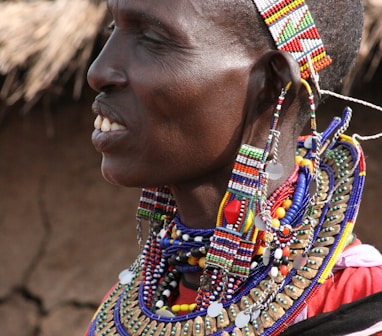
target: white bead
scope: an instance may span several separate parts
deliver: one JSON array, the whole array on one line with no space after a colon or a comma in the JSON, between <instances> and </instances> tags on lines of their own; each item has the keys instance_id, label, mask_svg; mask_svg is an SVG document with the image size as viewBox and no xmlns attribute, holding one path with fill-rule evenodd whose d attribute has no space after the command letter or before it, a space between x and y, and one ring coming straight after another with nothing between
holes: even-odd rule
<instances>
[{"instance_id":1,"label":"white bead","mask_svg":"<svg viewBox=\"0 0 382 336\"><path fill-rule=\"evenodd\" d=\"M272 277L275 278L278 276L278 268L274 266L274 267L271 268L271 272L270 272Z\"/></svg>"},{"instance_id":2,"label":"white bead","mask_svg":"<svg viewBox=\"0 0 382 336\"><path fill-rule=\"evenodd\" d=\"M203 238L202 236L198 236L194 238L194 241L197 242L202 242Z\"/></svg>"},{"instance_id":3,"label":"white bead","mask_svg":"<svg viewBox=\"0 0 382 336\"><path fill-rule=\"evenodd\" d=\"M258 265L258 263L256 262L252 262L251 267L250 265L251 270L255 269Z\"/></svg>"},{"instance_id":4,"label":"white bead","mask_svg":"<svg viewBox=\"0 0 382 336\"><path fill-rule=\"evenodd\" d=\"M157 309L158 307L159 309L163 307L164 305L164 304L163 300L158 300L155 305Z\"/></svg>"},{"instance_id":5,"label":"white bead","mask_svg":"<svg viewBox=\"0 0 382 336\"><path fill-rule=\"evenodd\" d=\"M163 295L167 297L169 297L171 295L171 291L168 289L167 289L163 291Z\"/></svg>"},{"instance_id":6,"label":"white bead","mask_svg":"<svg viewBox=\"0 0 382 336\"><path fill-rule=\"evenodd\" d=\"M159 237L163 239L165 237L166 231L165 229L162 229L159 234Z\"/></svg>"},{"instance_id":7,"label":"white bead","mask_svg":"<svg viewBox=\"0 0 382 336\"><path fill-rule=\"evenodd\" d=\"M171 281L170 284L171 287L176 288L178 284L177 283L175 280L173 281Z\"/></svg>"},{"instance_id":8,"label":"white bead","mask_svg":"<svg viewBox=\"0 0 382 336\"><path fill-rule=\"evenodd\" d=\"M274 254L275 259L279 259L278 260L282 258L283 251L281 250L283 249L277 248Z\"/></svg>"},{"instance_id":9,"label":"white bead","mask_svg":"<svg viewBox=\"0 0 382 336\"><path fill-rule=\"evenodd\" d=\"M183 234L182 239L185 241L189 241L190 237L188 234Z\"/></svg>"}]
</instances>

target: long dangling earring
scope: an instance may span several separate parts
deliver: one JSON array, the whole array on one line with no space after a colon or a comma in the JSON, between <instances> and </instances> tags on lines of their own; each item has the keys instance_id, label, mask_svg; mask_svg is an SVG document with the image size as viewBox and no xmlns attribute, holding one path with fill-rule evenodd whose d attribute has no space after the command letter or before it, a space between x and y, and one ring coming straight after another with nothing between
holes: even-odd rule
<instances>
[{"instance_id":1,"label":"long dangling earring","mask_svg":"<svg viewBox=\"0 0 382 336\"><path fill-rule=\"evenodd\" d=\"M140 250L142 250L142 220L146 220L149 224L150 228L150 235L153 235L153 230L157 230L167 224L174 218L176 211L176 207L175 200L168 187L165 186L160 188L142 188L141 194L136 214L137 224L137 239Z\"/></svg>"},{"instance_id":2,"label":"long dangling earring","mask_svg":"<svg viewBox=\"0 0 382 336\"><path fill-rule=\"evenodd\" d=\"M276 180L283 175L283 168L277 161L277 154L279 135L277 128L280 114L286 94L291 86L289 82L279 96L272 120L268 137L264 149L259 148L246 144L242 145L236 158L227 190L219 209L215 231L206 258L206 265L204 273L201 279L201 289L208 294L201 299L201 306L208 307L208 314L213 317L219 316L222 306L221 301L225 293L225 285L228 274L239 279L244 279L249 276L253 259L260 247L257 239L260 231L268 232L268 220L261 219L261 214L265 208L269 175ZM266 163L273 145L274 154L272 161ZM219 293L214 293L213 286L222 287ZM209 292L213 292L212 299ZM270 167L267 172L266 166Z\"/></svg>"}]
</instances>

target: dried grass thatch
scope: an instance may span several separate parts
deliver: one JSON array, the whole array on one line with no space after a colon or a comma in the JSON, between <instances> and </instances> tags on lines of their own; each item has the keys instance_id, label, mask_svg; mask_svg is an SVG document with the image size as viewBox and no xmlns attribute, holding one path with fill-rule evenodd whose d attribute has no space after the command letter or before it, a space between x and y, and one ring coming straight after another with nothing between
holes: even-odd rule
<instances>
[{"instance_id":1,"label":"dried grass thatch","mask_svg":"<svg viewBox=\"0 0 382 336\"><path fill-rule=\"evenodd\" d=\"M74 96L79 97L84 79L84 74L95 40L102 27L106 14L104 0L9 0L4 2L0 0L0 74L5 78L0 84L0 100L7 105L11 105L20 100L24 101L26 110L33 106L46 92L55 92L57 88L61 89L71 76L75 74ZM382 0L364 0L366 14L364 35L358 62L353 72L347 79L344 86L344 92L349 93L353 87L353 83L364 83L370 80L381 62L382 54Z\"/></svg>"},{"instance_id":2,"label":"dried grass thatch","mask_svg":"<svg viewBox=\"0 0 382 336\"><path fill-rule=\"evenodd\" d=\"M54 87L61 88L74 73L76 77L74 91L75 97L80 95L85 71L96 37L99 32L106 14L105 2L98 4L94 1L88 0L59 0L53 1L35 0L33 1L16 1L0 2L0 74L5 76L0 92L0 99L7 105L11 105L20 100L24 100L27 109L34 105L46 91Z\"/></svg>"}]
</instances>

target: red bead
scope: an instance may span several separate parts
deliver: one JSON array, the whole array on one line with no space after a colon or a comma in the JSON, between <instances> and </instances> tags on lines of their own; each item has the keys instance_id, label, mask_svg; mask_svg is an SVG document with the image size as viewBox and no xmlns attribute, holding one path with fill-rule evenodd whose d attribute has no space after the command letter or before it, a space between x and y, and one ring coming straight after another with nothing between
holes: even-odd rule
<instances>
[{"instance_id":1,"label":"red bead","mask_svg":"<svg viewBox=\"0 0 382 336\"><path fill-rule=\"evenodd\" d=\"M283 249L283 256L285 257L289 257L290 255L290 250L289 246L285 246Z\"/></svg>"},{"instance_id":2,"label":"red bead","mask_svg":"<svg viewBox=\"0 0 382 336\"><path fill-rule=\"evenodd\" d=\"M236 223L239 216L240 215L241 203L239 200L234 200L228 204L225 208L224 210L224 214L226 219L229 224L234 224Z\"/></svg>"},{"instance_id":3,"label":"red bead","mask_svg":"<svg viewBox=\"0 0 382 336\"><path fill-rule=\"evenodd\" d=\"M279 269L281 274L284 276L286 276L288 273L288 267L285 265L281 265Z\"/></svg>"}]
</instances>

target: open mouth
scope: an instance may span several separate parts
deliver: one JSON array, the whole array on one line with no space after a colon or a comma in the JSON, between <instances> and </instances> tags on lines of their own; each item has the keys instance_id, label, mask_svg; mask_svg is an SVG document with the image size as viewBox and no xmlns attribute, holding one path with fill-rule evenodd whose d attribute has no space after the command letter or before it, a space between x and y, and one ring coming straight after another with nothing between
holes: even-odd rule
<instances>
[{"instance_id":1,"label":"open mouth","mask_svg":"<svg viewBox=\"0 0 382 336\"><path fill-rule=\"evenodd\" d=\"M103 132L107 132L124 130L128 129L124 126L116 122L111 122L107 117L103 117L100 115L98 115L95 120L94 123L94 128Z\"/></svg>"}]
</instances>

